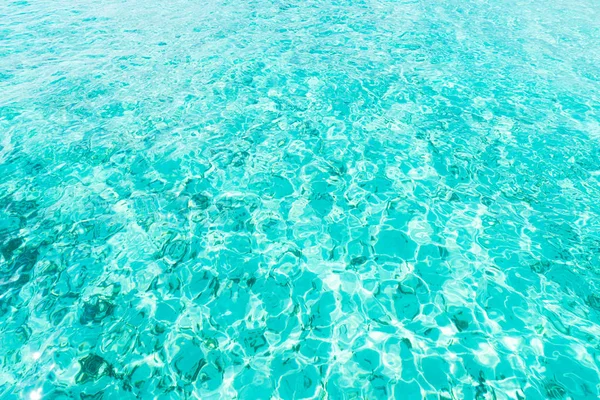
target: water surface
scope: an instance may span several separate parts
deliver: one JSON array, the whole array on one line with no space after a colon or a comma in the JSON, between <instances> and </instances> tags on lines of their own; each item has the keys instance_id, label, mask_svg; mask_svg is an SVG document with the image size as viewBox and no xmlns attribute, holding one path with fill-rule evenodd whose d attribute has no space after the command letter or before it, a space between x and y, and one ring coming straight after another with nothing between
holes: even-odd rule
<instances>
[{"instance_id":1,"label":"water surface","mask_svg":"<svg viewBox=\"0 0 600 400\"><path fill-rule=\"evenodd\" d=\"M173 1L144 0L2 1L0 15L0 399L197 399L598 399L600 379L600 5L596 0L400 1L323 0Z\"/></svg>"}]
</instances>

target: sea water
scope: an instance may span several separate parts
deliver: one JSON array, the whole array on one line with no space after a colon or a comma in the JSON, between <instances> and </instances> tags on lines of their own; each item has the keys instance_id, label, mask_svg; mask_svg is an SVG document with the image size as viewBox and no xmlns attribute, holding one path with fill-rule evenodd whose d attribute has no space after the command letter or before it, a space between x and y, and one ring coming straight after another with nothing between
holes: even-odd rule
<instances>
[{"instance_id":1,"label":"sea water","mask_svg":"<svg viewBox=\"0 0 600 400\"><path fill-rule=\"evenodd\" d=\"M595 0L400 1L386 0L109 0L95 1L3 0L0 9L0 399L598 399L600 374L600 3Z\"/></svg>"}]
</instances>

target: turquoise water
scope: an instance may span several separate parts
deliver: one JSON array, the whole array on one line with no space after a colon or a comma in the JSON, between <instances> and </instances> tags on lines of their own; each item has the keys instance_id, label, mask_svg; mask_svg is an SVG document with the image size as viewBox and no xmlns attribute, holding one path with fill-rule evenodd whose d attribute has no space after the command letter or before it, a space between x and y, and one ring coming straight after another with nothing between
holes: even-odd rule
<instances>
[{"instance_id":1,"label":"turquoise water","mask_svg":"<svg viewBox=\"0 0 600 400\"><path fill-rule=\"evenodd\" d=\"M291 0L207 1L76 0L68 2L24 0L0 2L0 399L51 399L598 399L600 386L600 6L596 0L400 1Z\"/></svg>"}]
</instances>

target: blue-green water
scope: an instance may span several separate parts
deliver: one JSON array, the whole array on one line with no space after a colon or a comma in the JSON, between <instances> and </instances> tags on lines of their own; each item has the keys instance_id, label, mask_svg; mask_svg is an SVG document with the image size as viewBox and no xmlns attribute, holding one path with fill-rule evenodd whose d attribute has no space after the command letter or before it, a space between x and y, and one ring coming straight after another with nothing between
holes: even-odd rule
<instances>
[{"instance_id":1,"label":"blue-green water","mask_svg":"<svg viewBox=\"0 0 600 400\"><path fill-rule=\"evenodd\" d=\"M600 379L600 6L597 0L399 1L294 0L200 1L182 0L4 1L0 10L0 398L49 399L598 399Z\"/></svg>"}]
</instances>

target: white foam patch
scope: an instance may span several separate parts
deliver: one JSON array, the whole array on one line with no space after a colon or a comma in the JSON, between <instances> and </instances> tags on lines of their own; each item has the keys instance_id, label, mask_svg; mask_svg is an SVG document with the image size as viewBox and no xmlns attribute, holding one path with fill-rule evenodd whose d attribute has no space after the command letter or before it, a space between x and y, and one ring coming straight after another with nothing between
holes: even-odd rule
<instances>
[{"instance_id":1,"label":"white foam patch","mask_svg":"<svg viewBox=\"0 0 600 400\"><path fill-rule=\"evenodd\" d=\"M341 285L341 281L339 275L335 274L329 274L322 279L324 284L331 290L334 291L338 291Z\"/></svg>"},{"instance_id":2,"label":"white foam patch","mask_svg":"<svg viewBox=\"0 0 600 400\"><path fill-rule=\"evenodd\" d=\"M514 352L518 350L521 344L522 340L521 338L511 337L503 337L501 340L505 347L510 350Z\"/></svg>"}]
</instances>

